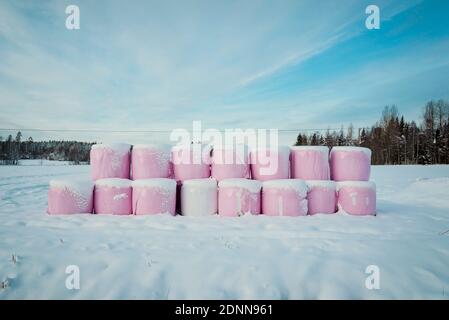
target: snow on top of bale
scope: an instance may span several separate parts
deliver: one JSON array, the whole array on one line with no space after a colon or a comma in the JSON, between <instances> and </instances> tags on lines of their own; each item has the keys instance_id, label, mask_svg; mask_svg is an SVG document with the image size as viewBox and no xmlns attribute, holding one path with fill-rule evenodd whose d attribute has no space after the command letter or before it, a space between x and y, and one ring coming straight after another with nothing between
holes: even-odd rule
<instances>
[{"instance_id":1,"label":"snow on top of bale","mask_svg":"<svg viewBox=\"0 0 449 320\"><path fill-rule=\"evenodd\" d=\"M168 152L170 151L172 146L168 144L135 144L137 145L133 145L133 150L136 149L145 149L161 151Z\"/></svg>"},{"instance_id":2,"label":"snow on top of bale","mask_svg":"<svg viewBox=\"0 0 449 320\"><path fill-rule=\"evenodd\" d=\"M329 148L326 146L310 146L306 145L308 146L290 146L291 150L308 151L316 151L328 153L329 152Z\"/></svg>"},{"instance_id":3,"label":"snow on top of bale","mask_svg":"<svg viewBox=\"0 0 449 320\"><path fill-rule=\"evenodd\" d=\"M336 146L331 149L331 154L336 151L353 152L363 152L370 157L371 157L371 151L369 148L352 146Z\"/></svg>"},{"instance_id":4,"label":"snow on top of bale","mask_svg":"<svg viewBox=\"0 0 449 320\"><path fill-rule=\"evenodd\" d=\"M128 179L116 178L107 178L103 179L100 179L95 181L95 186L114 187L120 188L124 188L131 187L132 183L132 181Z\"/></svg>"},{"instance_id":5,"label":"snow on top of bale","mask_svg":"<svg viewBox=\"0 0 449 320\"><path fill-rule=\"evenodd\" d=\"M83 196L87 197L91 195L93 190L94 185L92 181L90 180L61 180L53 179L55 180L50 180L50 188L63 189L70 190L70 191Z\"/></svg>"},{"instance_id":6,"label":"snow on top of bale","mask_svg":"<svg viewBox=\"0 0 449 320\"><path fill-rule=\"evenodd\" d=\"M257 193L261 191L262 186L262 182L261 182L257 180L253 180L241 178L230 178L232 179L227 179L221 180L218 184L220 188L233 187L246 189L250 191L252 193Z\"/></svg>"},{"instance_id":7,"label":"snow on top of bale","mask_svg":"<svg viewBox=\"0 0 449 320\"><path fill-rule=\"evenodd\" d=\"M304 180L298 179L278 179L276 180L272 180L264 181L263 184L263 190L266 189L285 189L294 190L302 197L306 197L308 190L307 184L306 184Z\"/></svg>"},{"instance_id":8,"label":"snow on top of bale","mask_svg":"<svg viewBox=\"0 0 449 320\"><path fill-rule=\"evenodd\" d=\"M126 143L110 143L106 144L96 144L92 145L91 149L93 150L100 149L109 149L115 151L113 152L123 153L123 154L130 151L131 145Z\"/></svg>"},{"instance_id":9,"label":"snow on top of bale","mask_svg":"<svg viewBox=\"0 0 449 320\"><path fill-rule=\"evenodd\" d=\"M132 186L135 187L152 187L163 188L163 189L176 191L176 186L177 184L175 180L166 178L152 178L150 179L140 179L132 181Z\"/></svg>"},{"instance_id":10,"label":"snow on top of bale","mask_svg":"<svg viewBox=\"0 0 449 320\"><path fill-rule=\"evenodd\" d=\"M306 183L309 189L316 187L329 188L335 189L336 187L336 182L331 180L307 180Z\"/></svg>"},{"instance_id":11,"label":"snow on top of bale","mask_svg":"<svg viewBox=\"0 0 449 320\"><path fill-rule=\"evenodd\" d=\"M69 193L73 200L74 200L77 207L84 212L91 202L93 197L93 190L94 185L91 180L81 180L75 179L73 180L52 180L49 182L50 190L58 189L65 193Z\"/></svg>"},{"instance_id":12,"label":"snow on top of bale","mask_svg":"<svg viewBox=\"0 0 449 320\"><path fill-rule=\"evenodd\" d=\"M56 180L51 180L49 183L50 188L63 189L67 189L81 195L88 196L92 194L94 183L90 180L58 180L54 179Z\"/></svg>"},{"instance_id":13,"label":"snow on top of bale","mask_svg":"<svg viewBox=\"0 0 449 320\"><path fill-rule=\"evenodd\" d=\"M215 179L211 178L205 178L201 179L190 179L183 181L182 187L190 187L209 188L216 188L217 186L217 182Z\"/></svg>"},{"instance_id":14,"label":"snow on top of bale","mask_svg":"<svg viewBox=\"0 0 449 320\"><path fill-rule=\"evenodd\" d=\"M339 182L336 182L336 187L337 191L344 187L355 188L366 188L373 189L375 192L376 188L376 184L372 181L343 181Z\"/></svg>"}]
</instances>

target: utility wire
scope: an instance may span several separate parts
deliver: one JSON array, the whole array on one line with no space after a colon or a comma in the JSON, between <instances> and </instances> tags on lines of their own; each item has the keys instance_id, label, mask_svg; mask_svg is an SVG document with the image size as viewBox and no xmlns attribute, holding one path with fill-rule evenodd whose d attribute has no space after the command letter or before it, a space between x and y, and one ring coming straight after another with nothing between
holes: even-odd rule
<instances>
[{"instance_id":1,"label":"utility wire","mask_svg":"<svg viewBox=\"0 0 449 320\"><path fill-rule=\"evenodd\" d=\"M174 130L118 130L96 129L52 129L30 128L0 128L0 131L24 131L47 132L71 132L102 133L169 133ZM290 132L313 131L327 131L325 130L336 131L342 129L340 128L299 128L297 129L277 129L277 131L282 132ZM219 131L232 130L236 130L231 128L225 129L215 129ZM256 130L263 129L269 130L274 128L255 128ZM186 130L189 132L196 132L199 130ZM363 127L354 128L354 130L362 129ZM249 130L246 128L237 128L243 130ZM205 128L200 131L206 130L210 128Z\"/></svg>"}]
</instances>

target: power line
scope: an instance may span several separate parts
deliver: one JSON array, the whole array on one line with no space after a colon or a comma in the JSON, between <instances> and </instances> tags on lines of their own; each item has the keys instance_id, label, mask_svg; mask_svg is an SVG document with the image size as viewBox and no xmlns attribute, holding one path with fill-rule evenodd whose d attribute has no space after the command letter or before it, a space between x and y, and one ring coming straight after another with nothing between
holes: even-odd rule
<instances>
[{"instance_id":1,"label":"power line","mask_svg":"<svg viewBox=\"0 0 449 320\"><path fill-rule=\"evenodd\" d=\"M170 133L174 130L118 130L96 129L53 129L31 128L0 128L0 131L22 131L45 132L67 132L90 133ZM327 131L325 130L336 131L342 128L332 128L308 128L286 129L277 129L277 131L282 132L290 132L313 131ZM232 130L237 130L232 128L228 128L224 129L215 129L219 131ZM263 129L268 130L274 128L249 128L252 129L259 130ZM354 130L362 129L364 127L353 127ZM186 130L189 132L196 132L199 130ZM250 130L247 128L237 128L243 130ZM210 128L205 128L200 131L204 131Z\"/></svg>"}]
</instances>

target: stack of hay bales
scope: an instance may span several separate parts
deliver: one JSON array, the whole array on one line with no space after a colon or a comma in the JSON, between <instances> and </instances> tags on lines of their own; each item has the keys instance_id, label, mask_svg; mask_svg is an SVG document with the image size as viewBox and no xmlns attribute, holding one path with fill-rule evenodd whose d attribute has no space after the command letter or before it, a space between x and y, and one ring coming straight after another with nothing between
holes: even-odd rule
<instances>
[{"instance_id":1,"label":"stack of hay bales","mask_svg":"<svg viewBox=\"0 0 449 320\"><path fill-rule=\"evenodd\" d=\"M355 215L373 215L376 211L376 188L374 183L370 182L371 150L359 147L334 147L331 151L325 146L307 146L248 149L245 145L220 145L213 148L209 145L193 144L170 147L156 144L135 145L119 143L93 145L91 151L91 167L92 181L51 180L48 197L48 214L90 213L103 214L140 215L164 213L172 215L201 216L217 214L221 216L240 216L246 214L276 216L296 216L313 215L318 213L331 214L340 211Z\"/></svg>"}]
</instances>

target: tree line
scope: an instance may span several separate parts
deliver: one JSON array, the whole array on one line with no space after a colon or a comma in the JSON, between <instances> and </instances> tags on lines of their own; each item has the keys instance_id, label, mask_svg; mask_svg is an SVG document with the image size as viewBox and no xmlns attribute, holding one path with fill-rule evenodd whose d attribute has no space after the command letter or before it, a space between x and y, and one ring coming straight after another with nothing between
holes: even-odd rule
<instances>
[{"instance_id":1,"label":"tree line","mask_svg":"<svg viewBox=\"0 0 449 320\"><path fill-rule=\"evenodd\" d=\"M372 127L359 128L356 133L352 124L345 131L343 127L338 131L327 130L324 135L317 131L309 135L299 133L295 145L320 145L332 147L337 146L358 146L370 148L372 152L372 163L377 165L392 164L449 164L449 103L444 100L432 101L427 102L423 109L420 122L406 121L403 115L399 114L398 108L394 105L385 107L379 120Z\"/></svg>"},{"instance_id":2,"label":"tree line","mask_svg":"<svg viewBox=\"0 0 449 320\"><path fill-rule=\"evenodd\" d=\"M74 141L57 141L53 140L49 141L33 141L32 136L25 140L22 139L22 134L19 130L14 139L10 134L5 140L0 135L0 164L11 165L17 165L19 160L24 159L42 159L64 161L69 161L74 164L89 163L90 149L93 143Z\"/></svg>"},{"instance_id":3,"label":"tree line","mask_svg":"<svg viewBox=\"0 0 449 320\"><path fill-rule=\"evenodd\" d=\"M390 164L449 164L449 103L444 100L431 100L424 106L419 123L405 120L403 115L399 114L398 108L394 105L385 107L379 120L370 127L354 129L354 125L349 125L346 131L343 127L337 131L328 130L323 134L319 132L308 134L299 133L295 145L321 145L330 147L337 146L360 146L370 148L372 152L372 163L377 165ZM33 137L23 140L20 130L14 138L10 134L5 140L0 135L0 164L18 164L19 159L41 159L70 161L75 164L84 163L89 163L90 149L93 142L65 141L33 141Z\"/></svg>"}]
</instances>

